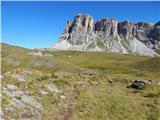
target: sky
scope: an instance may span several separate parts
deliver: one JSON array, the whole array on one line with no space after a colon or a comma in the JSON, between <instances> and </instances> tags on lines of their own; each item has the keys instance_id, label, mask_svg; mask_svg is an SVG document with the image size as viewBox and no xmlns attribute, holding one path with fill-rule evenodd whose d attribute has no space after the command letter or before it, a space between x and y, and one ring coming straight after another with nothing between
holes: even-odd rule
<instances>
[{"instance_id":1,"label":"sky","mask_svg":"<svg viewBox=\"0 0 160 120\"><path fill-rule=\"evenodd\" d=\"M143 21L155 23L160 20L160 2L143 2L145 1L139 2L137 1L131 2L132 1L116 2L103 1L99 2L98 1L92 2L88 2L82 1L77 2L72 1L68 2L62 1L57 2L53 1L35 1L37 2L30 1L26 2L22 1L7 1L3 1L1 4L1 16L2 32L1 30L2 36L2 42L27 48L34 48L49 47L58 42L60 36L64 29L66 25L67 20L72 20L76 14L82 13L91 15L94 19L94 21L99 20L103 18L116 18L119 23L127 19L132 22L138 22Z\"/></svg>"}]
</instances>

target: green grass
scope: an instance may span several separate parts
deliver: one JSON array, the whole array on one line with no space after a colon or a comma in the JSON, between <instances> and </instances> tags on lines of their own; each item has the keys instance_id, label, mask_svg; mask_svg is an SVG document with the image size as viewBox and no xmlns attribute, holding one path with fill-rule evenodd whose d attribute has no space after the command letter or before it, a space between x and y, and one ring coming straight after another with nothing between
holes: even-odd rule
<instances>
[{"instance_id":1,"label":"green grass","mask_svg":"<svg viewBox=\"0 0 160 120\"><path fill-rule=\"evenodd\" d=\"M67 51L56 51L54 52L44 51L44 53L48 53L54 55L50 57L40 56L33 56L28 54L31 50L23 48L12 46L6 44L2 44L2 74L8 71L12 71L18 68L25 70L32 71L33 74L30 76L26 82L21 82L14 79L10 77L6 77L2 79L2 87L6 84L14 84L20 88L24 91L28 91L34 95L40 97L40 100L45 108L43 112L43 120L50 120L56 118L65 114L67 110L62 109L57 105L68 105L72 104L71 110L68 110L68 114L70 114L70 120L160 120L160 86L156 83L160 82L159 76L160 76L160 57L148 57L140 56L124 55L115 53L97 52L89 52ZM38 93L40 89L46 90L47 89L43 86L48 83L52 83L56 85L58 89L62 90L63 95L67 96L65 100L57 100L49 91L49 94L44 96L39 95ZM153 81L152 85L146 86L144 90L137 90L126 88L133 79L144 79ZM81 69L85 69L90 69L96 71L96 74L90 77L86 77L80 74ZM2 101L3 106L7 106L9 98L6 98L4 102ZM113 79L113 84L108 83L108 79ZM41 64L35 63L39 60ZM18 112L14 115L18 116ZM68 58L69 55L72 58ZM18 63L20 64L13 64Z\"/></svg>"},{"instance_id":2,"label":"green grass","mask_svg":"<svg viewBox=\"0 0 160 120\"><path fill-rule=\"evenodd\" d=\"M154 72L158 72L159 74L160 70L160 57L153 57L155 58L150 58L144 61L138 62L134 64L134 66L137 70L138 69L145 71Z\"/></svg>"}]
</instances>

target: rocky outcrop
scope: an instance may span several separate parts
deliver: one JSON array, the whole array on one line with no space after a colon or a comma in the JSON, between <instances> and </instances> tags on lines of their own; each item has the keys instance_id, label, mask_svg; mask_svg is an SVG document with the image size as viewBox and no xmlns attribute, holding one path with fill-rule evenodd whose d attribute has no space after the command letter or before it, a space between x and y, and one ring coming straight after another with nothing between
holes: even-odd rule
<instances>
[{"instance_id":1,"label":"rocky outcrop","mask_svg":"<svg viewBox=\"0 0 160 120\"><path fill-rule=\"evenodd\" d=\"M60 41L66 40L73 45L81 45L85 43L89 42L89 40L93 39L92 36L93 38L92 34L94 34L94 22L92 17L88 15L86 15L78 14L80 15L76 15L73 21L69 21L68 20L67 25L65 29L60 38Z\"/></svg>"},{"instance_id":2,"label":"rocky outcrop","mask_svg":"<svg viewBox=\"0 0 160 120\"><path fill-rule=\"evenodd\" d=\"M142 22L134 23L127 20L123 22L118 23L116 19L102 19L98 21L94 22L93 18L89 15L81 14L79 14L74 17L73 21L67 21L67 24L60 38L60 42L53 47L53 48L63 50L72 50L93 51L101 51L114 52L118 52L128 54L132 54L147 55L154 56L159 54L160 52L160 22L156 23L157 24Z\"/></svg>"},{"instance_id":3,"label":"rocky outcrop","mask_svg":"<svg viewBox=\"0 0 160 120\"><path fill-rule=\"evenodd\" d=\"M4 117L7 119L11 119L9 115L8 114L8 113L12 113L17 114L19 113L19 118L25 120L23 119L37 120L41 120L42 118L42 111L44 110L43 106L39 100L34 96L30 96L26 94L26 93L16 86L12 84L5 84L7 85L3 86L2 91L3 97L4 95L3 101L3 105L5 100L6 101L9 103L3 108L2 109L4 112ZM23 114L25 111L25 116L23 116ZM16 112L19 111L18 113Z\"/></svg>"}]
</instances>

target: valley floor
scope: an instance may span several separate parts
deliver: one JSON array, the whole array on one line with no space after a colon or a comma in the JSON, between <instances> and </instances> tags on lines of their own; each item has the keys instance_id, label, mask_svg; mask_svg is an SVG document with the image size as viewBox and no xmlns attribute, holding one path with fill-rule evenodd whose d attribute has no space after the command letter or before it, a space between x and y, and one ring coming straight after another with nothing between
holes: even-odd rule
<instances>
[{"instance_id":1,"label":"valley floor","mask_svg":"<svg viewBox=\"0 0 160 120\"><path fill-rule=\"evenodd\" d=\"M125 55L115 53L95 52L86 52L64 51L55 51L53 52L49 51L31 50L13 46L2 44L1 59L1 90L2 94L0 97L2 110L0 111L2 119L9 120L82 120L160 120L160 57L150 57ZM144 80L151 81L151 83L146 85L142 90L126 87L131 84L135 80Z\"/></svg>"}]
</instances>

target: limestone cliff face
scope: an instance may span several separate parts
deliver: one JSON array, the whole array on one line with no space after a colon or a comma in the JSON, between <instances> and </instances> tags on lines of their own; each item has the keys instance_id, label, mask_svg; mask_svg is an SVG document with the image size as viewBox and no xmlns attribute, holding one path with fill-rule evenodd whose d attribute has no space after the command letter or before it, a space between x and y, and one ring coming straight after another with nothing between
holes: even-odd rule
<instances>
[{"instance_id":1,"label":"limestone cliff face","mask_svg":"<svg viewBox=\"0 0 160 120\"><path fill-rule=\"evenodd\" d=\"M96 34L101 35L103 35L103 37L116 37L118 34L117 30L117 26L118 24L116 19L109 20L105 19L101 19L101 20L96 22L95 25L95 30Z\"/></svg>"},{"instance_id":2,"label":"limestone cliff face","mask_svg":"<svg viewBox=\"0 0 160 120\"><path fill-rule=\"evenodd\" d=\"M160 21L156 23L153 28L148 35L148 37L153 39L154 40L160 41Z\"/></svg>"},{"instance_id":3,"label":"limestone cliff face","mask_svg":"<svg viewBox=\"0 0 160 120\"><path fill-rule=\"evenodd\" d=\"M136 23L135 25L136 27L135 34L134 38L135 37L139 40L144 42L150 39L146 36L150 33L149 32L153 29L153 24L144 22L138 22L140 23Z\"/></svg>"},{"instance_id":4,"label":"limestone cliff face","mask_svg":"<svg viewBox=\"0 0 160 120\"><path fill-rule=\"evenodd\" d=\"M122 22L118 24L118 33L121 38L123 37L127 39L132 38L134 38L135 34L136 28L135 24L130 22L126 20L127 21Z\"/></svg>"},{"instance_id":5,"label":"limestone cliff face","mask_svg":"<svg viewBox=\"0 0 160 120\"><path fill-rule=\"evenodd\" d=\"M123 22L118 23L116 19L103 19L94 22L93 17L89 15L83 14L79 14L74 17L73 21L67 21L67 24L63 32L60 37L60 41L57 46L61 46L60 42L61 44L62 43L64 47L67 41L67 46L71 46L70 48L66 48L72 50L99 51L103 51L116 52L127 53L145 55L158 55L160 52L160 22L154 24L143 22L134 23L127 20Z\"/></svg>"},{"instance_id":6,"label":"limestone cliff face","mask_svg":"<svg viewBox=\"0 0 160 120\"><path fill-rule=\"evenodd\" d=\"M153 46L153 50L154 48L158 54L159 53L160 55L160 21L156 23L153 28L149 33L148 36L150 40L150 42Z\"/></svg>"},{"instance_id":7,"label":"limestone cliff face","mask_svg":"<svg viewBox=\"0 0 160 120\"><path fill-rule=\"evenodd\" d=\"M60 40L66 40L73 45L81 45L85 43L90 42L88 41L94 39L94 22L92 17L88 15L79 14L77 15L76 15L73 21L69 21L68 20L67 25L64 31L61 36Z\"/></svg>"}]
</instances>

